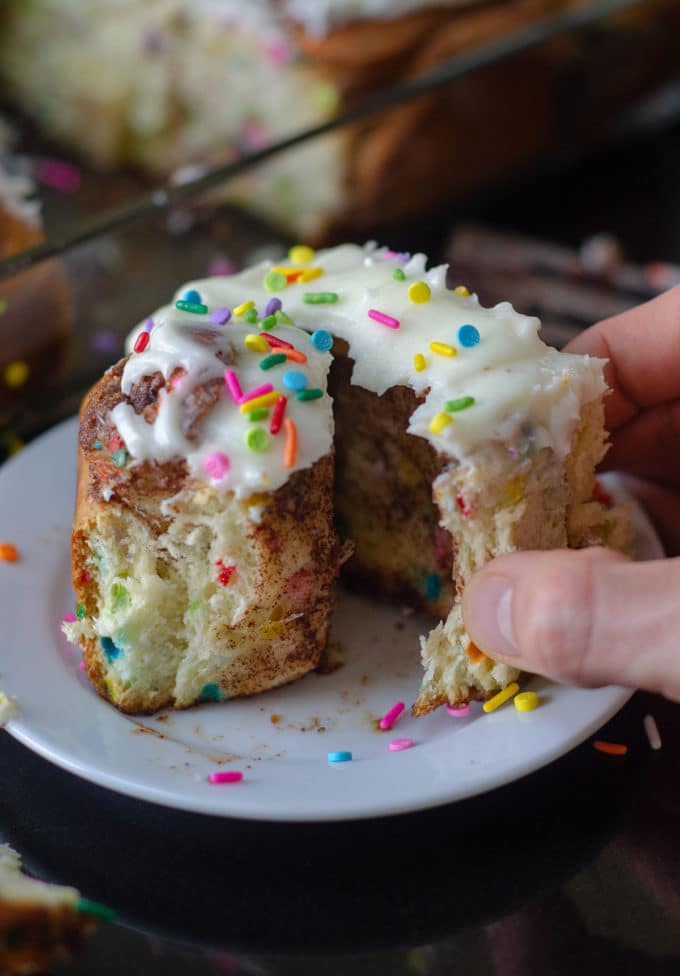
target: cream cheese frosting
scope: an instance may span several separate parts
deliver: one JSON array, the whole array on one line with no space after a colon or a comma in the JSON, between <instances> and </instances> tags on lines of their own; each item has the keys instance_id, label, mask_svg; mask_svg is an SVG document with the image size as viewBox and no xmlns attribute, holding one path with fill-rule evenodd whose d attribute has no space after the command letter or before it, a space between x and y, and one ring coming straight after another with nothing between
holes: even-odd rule
<instances>
[{"instance_id":1,"label":"cream cheese frosting","mask_svg":"<svg viewBox=\"0 0 680 976\"><path fill-rule=\"evenodd\" d=\"M188 289L199 294L209 313L251 302L261 318L275 288L284 313L298 328L277 325L273 335L288 341L307 355L308 385L323 389L330 358L316 349L308 335L321 331L345 340L354 363L352 382L380 395L397 384L412 388L422 401L410 419L409 432L428 439L438 451L464 464L471 461L490 443L504 442L512 456L549 446L559 458L566 457L582 405L599 397L605 390L602 360L562 353L546 345L538 335L539 319L517 313L508 302L486 310L464 287L446 288L447 265L427 269L426 256L398 254L370 243L363 247L348 244L313 254L310 249L292 249L300 264L263 262L231 277L211 277L185 286L176 294L179 301ZM151 427L127 405L116 406L112 416L133 458L164 460L174 456L187 456L193 474L204 478L205 457L218 450L234 460L223 486L243 496L255 490L275 490L292 471L307 466L330 449L333 431L330 399L326 393L315 403L288 398L287 409L299 429L298 452L293 468L284 468L282 438L271 437L269 447L258 454L243 444L243 413L226 392L217 409L206 419L199 444L189 444L181 434L180 399L164 395L157 422ZM148 350L130 358L123 374L123 392L149 371L160 370L167 379L178 368L186 369L188 386L221 375L225 367L214 353L231 346L244 391L268 378L283 394L282 377L294 364L281 364L266 372L259 367L264 356L244 349L245 334L259 332L255 323L249 331L237 315L209 340L196 315L177 311L173 303L156 312ZM131 345L143 326L132 333Z\"/></svg>"}]
</instances>

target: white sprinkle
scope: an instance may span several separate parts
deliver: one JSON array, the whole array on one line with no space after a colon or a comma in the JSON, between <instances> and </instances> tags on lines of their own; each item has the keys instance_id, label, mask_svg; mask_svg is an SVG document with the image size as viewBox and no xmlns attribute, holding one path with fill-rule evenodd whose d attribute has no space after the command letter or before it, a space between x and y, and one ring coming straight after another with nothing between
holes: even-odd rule
<instances>
[{"instance_id":1,"label":"white sprinkle","mask_svg":"<svg viewBox=\"0 0 680 976\"><path fill-rule=\"evenodd\" d=\"M653 750L659 750L663 746L657 724L653 716L648 714L644 718L643 723L650 745Z\"/></svg>"}]
</instances>

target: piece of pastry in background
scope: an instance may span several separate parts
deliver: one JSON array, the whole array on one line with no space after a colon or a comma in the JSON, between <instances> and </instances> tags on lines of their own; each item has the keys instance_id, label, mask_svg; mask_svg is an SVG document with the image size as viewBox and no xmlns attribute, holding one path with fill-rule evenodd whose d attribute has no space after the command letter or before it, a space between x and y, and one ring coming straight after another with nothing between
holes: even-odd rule
<instances>
[{"instance_id":1,"label":"piece of pastry in background","mask_svg":"<svg viewBox=\"0 0 680 976\"><path fill-rule=\"evenodd\" d=\"M96 924L94 912L101 912L101 906L90 906L94 911L88 911L88 903L83 901L75 888L54 885L29 877L21 871L21 860L18 854L6 844L0 844L0 973L4 975L45 973L56 960L69 958L80 946L83 936L93 930Z\"/></svg>"},{"instance_id":2,"label":"piece of pastry in background","mask_svg":"<svg viewBox=\"0 0 680 976\"><path fill-rule=\"evenodd\" d=\"M286 264L265 262L230 277L213 277L187 285L134 332L129 356L108 372L87 397L80 416L78 485L72 552L78 619L63 626L68 637L82 648L88 675L101 693L124 711L144 711L257 692L293 679L318 664L328 628L334 575L346 556L332 532L332 504L341 533L355 548L344 572L368 594L401 600L441 620L422 640L423 680L414 713L489 697L514 679L518 672L477 652L463 629L460 591L474 571L501 552L605 543L617 549L627 544L630 521L620 508L608 509L594 497L594 468L605 452L603 361L551 350L538 337L539 320L518 314L506 301L486 310L465 287L446 288L446 265L427 270L425 255L402 255L374 245L345 245L315 254L309 247L294 247Z\"/></svg>"},{"instance_id":3,"label":"piece of pastry in background","mask_svg":"<svg viewBox=\"0 0 680 976\"><path fill-rule=\"evenodd\" d=\"M59 378L66 360L71 326L71 311L69 291L64 273L58 261L50 260L0 282L0 407L28 398L42 391ZM40 242L43 238L39 204L32 196L33 189L31 181L22 175L11 174L0 158L0 261Z\"/></svg>"},{"instance_id":4,"label":"piece of pastry in background","mask_svg":"<svg viewBox=\"0 0 680 976\"><path fill-rule=\"evenodd\" d=\"M0 38L0 73L10 96L49 133L105 169L129 163L162 176L188 164L230 160L325 120L369 94L421 75L449 58L503 39L569 6L568 0L498 0L494 2L350 0L132 0L122 4L109 0L29 3L5 0ZM680 9L674 0L654 0L587 28L604 42L583 44L572 32L469 74L455 82L335 134L314 140L270 161L224 190L231 198L300 237L333 240L369 235L391 223L421 216L446 200L489 187L535 167L541 157L597 142L621 109L674 75L680 50Z\"/></svg>"}]
</instances>

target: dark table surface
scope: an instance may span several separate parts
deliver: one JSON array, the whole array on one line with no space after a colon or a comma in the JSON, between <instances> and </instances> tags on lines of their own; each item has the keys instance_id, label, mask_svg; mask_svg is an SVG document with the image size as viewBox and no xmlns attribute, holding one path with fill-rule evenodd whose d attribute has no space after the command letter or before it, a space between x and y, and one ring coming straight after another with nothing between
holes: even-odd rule
<instances>
[{"instance_id":1,"label":"dark table surface","mask_svg":"<svg viewBox=\"0 0 680 976\"><path fill-rule=\"evenodd\" d=\"M675 731L680 732L680 709L662 699L638 693L600 735L629 746L624 758L602 755L589 742L543 770L490 794L433 811L366 822L302 825L254 823L187 814L118 796L55 768L0 732L0 837L20 850L30 871L42 878L78 886L85 896L116 908L119 921L99 928L73 962L54 969L58 974L255 973L487 974L667 974L680 972L680 784L676 772ZM633 259L680 261L680 123L626 143L430 221L427 227L396 229L394 247L442 249L446 234L460 215L573 243L602 230L614 231ZM149 268L146 283L139 314L164 297L160 279ZM642 725L645 714L655 715L664 744L660 752L650 750ZM196 273L176 258L170 272L176 281ZM111 264L103 260L89 269L106 279ZM75 257L76 267L86 267L92 253ZM134 316L117 326L117 343ZM248 231L245 237L255 246L263 235ZM130 270L122 286L140 281ZM76 355L71 370L83 369Z\"/></svg>"}]
</instances>

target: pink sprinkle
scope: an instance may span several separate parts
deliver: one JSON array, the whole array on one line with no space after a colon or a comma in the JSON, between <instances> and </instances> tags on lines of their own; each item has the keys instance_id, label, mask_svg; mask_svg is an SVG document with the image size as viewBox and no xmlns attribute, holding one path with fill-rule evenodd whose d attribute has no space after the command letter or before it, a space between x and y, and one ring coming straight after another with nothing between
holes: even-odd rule
<instances>
[{"instance_id":1,"label":"pink sprinkle","mask_svg":"<svg viewBox=\"0 0 680 976\"><path fill-rule=\"evenodd\" d=\"M404 710L405 706L403 702L397 702L380 720L379 725L382 730L389 730L402 712Z\"/></svg>"},{"instance_id":2,"label":"pink sprinkle","mask_svg":"<svg viewBox=\"0 0 680 976\"><path fill-rule=\"evenodd\" d=\"M414 744L413 740L409 738L392 739L389 744L389 751L396 752L411 748Z\"/></svg>"},{"instance_id":3,"label":"pink sprinkle","mask_svg":"<svg viewBox=\"0 0 680 976\"><path fill-rule=\"evenodd\" d=\"M240 403L244 403L273 391L273 386L270 382L266 384L263 384L246 394L241 395Z\"/></svg>"},{"instance_id":4,"label":"pink sprinkle","mask_svg":"<svg viewBox=\"0 0 680 976\"><path fill-rule=\"evenodd\" d=\"M468 704L458 708L454 708L446 705L446 710L448 714L454 717L463 717L468 715L470 711L470 705Z\"/></svg>"},{"instance_id":5,"label":"pink sprinkle","mask_svg":"<svg viewBox=\"0 0 680 976\"><path fill-rule=\"evenodd\" d=\"M239 771L221 771L212 773L208 777L208 779L211 784L217 784L236 783L242 781L243 777L243 773Z\"/></svg>"},{"instance_id":6,"label":"pink sprinkle","mask_svg":"<svg viewBox=\"0 0 680 976\"><path fill-rule=\"evenodd\" d=\"M372 319L392 329L398 329L400 326L400 322L395 318L379 311L374 309L368 309L368 316Z\"/></svg>"},{"instance_id":7,"label":"pink sprinkle","mask_svg":"<svg viewBox=\"0 0 680 976\"><path fill-rule=\"evenodd\" d=\"M212 480L220 480L225 477L229 469L230 463L229 459L223 452L214 452L205 457L203 464L204 469Z\"/></svg>"},{"instance_id":8,"label":"pink sprinkle","mask_svg":"<svg viewBox=\"0 0 680 976\"><path fill-rule=\"evenodd\" d=\"M265 332L261 332L260 335L265 338L270 347L286 349L294 349L293 345L277 337Z\"/></svg>"},{"instance_id":9,"label":"pink sprinkle","mask_svg":"<svg viewBox=\"0 0 680 976\"><path fill-rule=\"evenodd\" d=\"M265 44L264 50L267 60L271 63L278 66L288 64L292 59L293 56L291 47L283 41L276 39L272 39Z\"/></svg>"},{"instance_id":10,"label":"pink sprinkle","mask_svg":"<svg viewBox=\"0 0 680 976\"><path fill-rule=\"evenodd\" d=\"M80 670L85 671L86 671L86 666L84 661L82 659L79 663L79 666Z\"/></svg>"},{"instance_id":11,"label":"pink sprinkle","mask_svg":"<svg viewBox=\"0 0 680 976\"><path fill-rule=\"evenodd\" d=\"M234 274L236 269L234 262L226 257L216 256L210 263L208 273L211 276L228 276Z\"/></svg>"},{"instance_id":12,"label":"pink sprinkle","mask_svg":"<svg viewBox=\"0 0 680 976\"><path fill-rule=\"evenodd\" d=\"M71 164L63 161L48 159L37 162L35 172L37 180L45 185L62 192L70 193L78 190L81 182L81 175L79 170Z\"/></svg>"},{"instance_id":13,"label":"pink sprinkle","mask_svg":"<svg viewBox=\"0 0 680 976\"><path fill-rule=\"evenodd\" d=\"M241 402L243 394L239 381L234 371L230 370L226 370L224 374L225 382L233 399L237 404Z\"/></svg>"},{"instance_id":14,"label":"pink sprinkle","mask_svg":"<svg viewBox=\"0 0 680 976\"><path fill-rule=\"evenodd\" d=\"M71 612L64 614L63 619L63 621L69 623L74 622L78 619L77 618L75 614Z\"/></svg>"}]
</instances>

